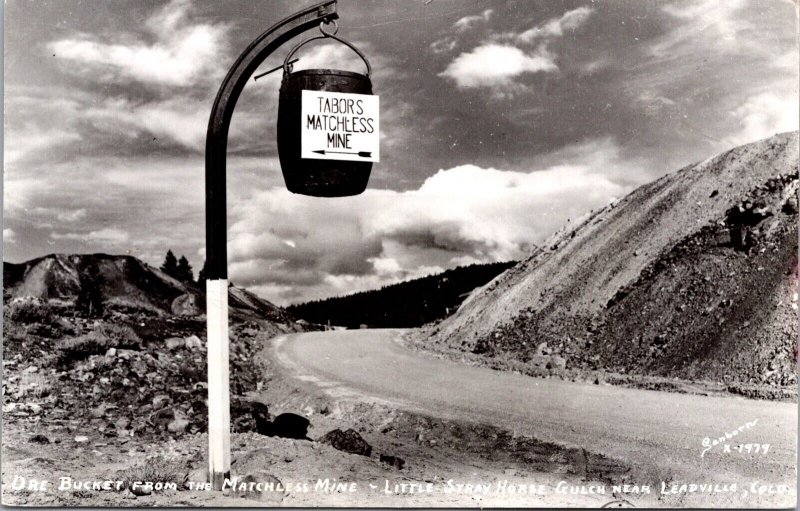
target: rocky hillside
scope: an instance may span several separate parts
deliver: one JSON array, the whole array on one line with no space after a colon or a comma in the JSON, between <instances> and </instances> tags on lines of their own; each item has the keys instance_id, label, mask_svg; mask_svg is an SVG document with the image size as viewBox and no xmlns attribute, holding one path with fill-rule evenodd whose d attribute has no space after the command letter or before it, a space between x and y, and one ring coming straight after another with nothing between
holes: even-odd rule
<instances>
[{"instance_id":1,"label":"rocky hillside","mask_svg":"<svg viewBox=\"0 0 800 511\"><path fill-rule=\"evenodd\" d=\"M204 313L205 303L202 289L183 283L132 256L121 256L102 254L52 254L19 264L3 262L3 281L4 291L9 298L34 298L45 301L74 303L83 288L94 285L98 288L104 303L119 310L134 310L150 312L161 315L198 315ZM255 319L264 319L281 322L289 322L293 320L284 310L244 289L230 286L229 303L232 315Z\"/></svg>"},{"instance_id":2,"label":"rocky hillside","mask_svg":"<svg viewBox=\"0 0 800 511\"><path fill-rule=\"evenodd\" d=\"M605 370L622 373L717 381L730 384L794 385L797 329L797 246L798 133L787 133L736 148L658 179L582 220L576 227L556 233L540 250L469 296L455 315L428 330L434 344L488 358L506 358L525 364L580 370Z\"/></svg>"},{"instance_id":3,"label":"rocky hillside","mask_svg":"<svg viewBox=\"0 0 800 511\"><path fill-rule=\"evenodd\" d=\"M38 422L69 421L75 428L78 445L91 435L108 438L166 438L205 431L207 419L206 328L203 289L180 282L133 257L100 254L82 255L57 254L18 264L4 263L3 352L3 419L24 421L33 432ZM264 371L255 357L270 337L306 329L280 308L243 289L229 287L230 356L233 427L236 431L254 430L257 413L245 396L257 392L263 385ZM90 312L77 305L88 293L103 306ZM39 435L34 442L48 442Z\"/></svg>"}]
</instances>

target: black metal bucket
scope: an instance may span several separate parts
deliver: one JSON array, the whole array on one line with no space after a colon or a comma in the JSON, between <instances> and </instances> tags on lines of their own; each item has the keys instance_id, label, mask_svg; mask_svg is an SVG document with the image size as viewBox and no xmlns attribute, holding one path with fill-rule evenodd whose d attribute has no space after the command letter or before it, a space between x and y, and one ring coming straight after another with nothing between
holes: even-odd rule
<instances>
[{"instance_id":1,"label":"black metal bucket","mask_svg":"<svg viewBox=\"0 0 800 511\"><path fill-rule=\"evenodd\" d=\"M371 68L367 59L359 50L349 43L323 31L324 36L315 36L298 44L287 55L284 62L284 73L280 90L279 101L277 138L280 163L287 188L293 193L321 197L333 197L357 195L366 189L373 162L328 160L301 158L301 121L302 90L307 90L372 95ZM329 69L311 69L292 72L289 63L290 59L299 48L311 40L331 38L349 46L363 59L367 67L366 75L348 71Z\"/></svg>"}]
</instances>

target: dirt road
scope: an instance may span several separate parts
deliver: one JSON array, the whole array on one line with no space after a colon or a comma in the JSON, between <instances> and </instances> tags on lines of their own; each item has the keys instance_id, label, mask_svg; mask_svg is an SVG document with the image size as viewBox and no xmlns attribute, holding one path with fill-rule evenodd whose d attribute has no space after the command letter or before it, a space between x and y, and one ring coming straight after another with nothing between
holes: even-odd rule
<instances>
[{"instance_id":1,"label":"dirt road","mask_svg":"<svg viewBox=\"0 0 800 511\"><path fill-rule=\"evenodd\" d=\"M666 491L669 502L682 505L706 503L721 506L744 505L795 506L797 405L732 397L713 397L661 392L542 379L462 365L422 355L404 348L397 340L400 330L362 330L309 333L283 337L275 340L275 352L280 363L305 380L315 382L333 396L389 401L397 406L446 418L491 424L544 441L581 448L622 461L632 467L631 483L652 484L657 492ZM708 450L702 443L706 437L713 443ZM714 440L722 437L724 441L718 445Z\"/></svg>"}]
</instances>

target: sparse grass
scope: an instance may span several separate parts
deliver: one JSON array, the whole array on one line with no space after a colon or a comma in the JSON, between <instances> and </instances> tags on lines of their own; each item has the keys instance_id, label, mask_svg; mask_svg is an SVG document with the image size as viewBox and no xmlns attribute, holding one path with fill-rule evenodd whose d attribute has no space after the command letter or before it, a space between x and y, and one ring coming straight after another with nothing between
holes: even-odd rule
<instances>
[{"instance_id":1,"label":"sparse grass","mask_svg":"<svg viewBox=\"0 0 800 511\"><path fill-rule=\"evenodd\" d=\"M125 470L119 473L119 480L125 481L120 489L127 489L137 482L141 484L151 483L155 485L154 491L159 491L157 483L162 483L165 489L170 487L167 485L174 484L178 489L182 486L187 472L181 464L177 462L171 462L161 458L155 458L147 460L146 464L133 467Z\"/></svg>"},{"instance_id":2,"label":"sparse grass","mask_svg":"<svg viewBox=\"0 0 800 511\"><path fill-rule=\"evenodd\" d=\"M21 397L30 397L39 398L44 397L50 394L53 388L52 379L48 376L39 372L33 373L29 373L25 372L21 374L18 384L23 393Z\"/></svg>"}]
</instances>

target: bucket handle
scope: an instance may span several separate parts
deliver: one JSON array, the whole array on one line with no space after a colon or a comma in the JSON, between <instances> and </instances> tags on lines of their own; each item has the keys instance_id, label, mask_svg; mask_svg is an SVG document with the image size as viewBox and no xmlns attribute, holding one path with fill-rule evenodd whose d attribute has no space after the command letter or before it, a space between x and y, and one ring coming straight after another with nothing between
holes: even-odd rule
<instances>
[{"instance_id":1,"label":"bucket handle","mask_svg":"<svg viewBox=\"0 0 800 511\"><path fill-rule=\"evenodd\" d=\"M283 64L284 74L291 74L291 66L289 62L294 54L305 44L318 39L324 39L328 38L333 39L347 46L355 52L364 62L367 68L366 77L369 78L372 70L371 66L366 56L357 48L349 42L334 35L338 31L338 27L335 21L333 21L334 27L334 32L331 33L325 32L323 28L324 22L320 23L320 30L323 35L314 36L299 43L288 52Z\"/></svg>"}]
</instances>

